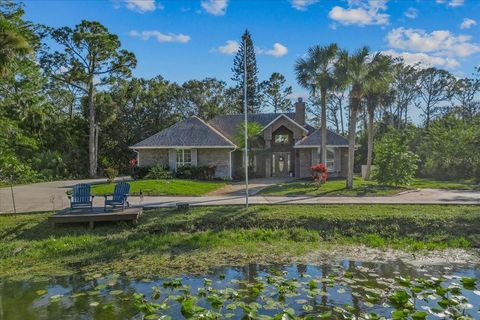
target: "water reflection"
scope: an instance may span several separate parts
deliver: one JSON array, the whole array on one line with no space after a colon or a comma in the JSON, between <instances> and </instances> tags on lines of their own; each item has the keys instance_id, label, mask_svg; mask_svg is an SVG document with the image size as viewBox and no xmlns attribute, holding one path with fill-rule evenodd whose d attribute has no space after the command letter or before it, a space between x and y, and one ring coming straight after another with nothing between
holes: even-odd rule
<instances>
[{"instance_id":1,"label":"water reflection","mask_svg":"<svg viewBox=\"0 0 480 320\"><path fill-rule=\"evenodd\" d=\"M384 263L368 263L353 261L340 261L336 264L314 265L279 265L267 266L252 264L240 267L220 268L209 274L202 277L185 276L181 278L182 288L166 285L166 279L131 279L125 275L77 275L37 281L0 281L0 320L21 319L141 319L144 315L132 297L135 292L144 294L151 301L152 287L160 287L160 294L155 303L161 303L173 295L180 296L186 292L199 296L198 305L212 310L212 303L198 292L205 290L205 286L218 290L231 287L240 293L238 300L246 304L258 303L262 304L261 314L274 315L285 306L294 308L297 314L318 314L331 310L336 306L351 306L351 313L357 316L367 312L374 312L388 316L392 310L383 307L381 303L369 303L364 300L365 288L387 290L396 276L416 278L426 276L439 276L479 277L480 270L479 266L433 266L422 268L414 268L400 262ZM289 291L289 286L300 287L298 283L307 283L314 278L319 295L312 295L306 290ZM172 301L169 309L160 313L170 315L175 319L182 319L180 304ZM471 291L463 293L473 305L480 305L480 297ZM285 276L285 283L280 285L264 280L276 275ZM240 319L244 313L244 309L238 308L230 311L234 319ZM283 284L287 288L284 296L280 298L280 288ZM332 275L343 275L343 279L333 281ZM300 279L289 283L289 279ZM222 312L226 311L223 305Z\"/></svg>"}]
</instances>

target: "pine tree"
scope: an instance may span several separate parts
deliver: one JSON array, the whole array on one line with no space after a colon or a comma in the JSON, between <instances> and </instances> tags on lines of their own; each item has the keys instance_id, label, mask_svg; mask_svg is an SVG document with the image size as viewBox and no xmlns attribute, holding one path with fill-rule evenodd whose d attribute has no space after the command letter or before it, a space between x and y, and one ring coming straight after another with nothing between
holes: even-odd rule
<instances>
[{"instance_id":1,"label":"pine tree","mask_svg":"<svg viewBox=\"0 0 480 320\"><path fill-rule=\"evenodd\" d=\"M236 88L238 100L237 104L239 113L243 113L243 104L244 68L244 64L245 44L246 46L247 83L247 97L248 113L258 113L260 110L260 106L257 89L258 77L258 72L254 48L250 33L246 29L242 37L242 41L239 49L234 59L234 65L232 69L233 75L231 79L237 83Z\"/></svg>"}]
</instances>

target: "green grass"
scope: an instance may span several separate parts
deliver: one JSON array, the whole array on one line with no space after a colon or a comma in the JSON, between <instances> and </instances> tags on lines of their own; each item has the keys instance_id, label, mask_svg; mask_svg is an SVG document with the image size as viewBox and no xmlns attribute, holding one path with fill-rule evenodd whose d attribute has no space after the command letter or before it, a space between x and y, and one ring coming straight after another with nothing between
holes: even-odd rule
<instances>
[{"instance_id":1,"label":"green grass","mask_svg":"<svg viewBox=\"0 0 480 320\"><path fill-rule=\"evenodd\" d=\"M439 249L450 247L470 248L480 246L480 210L478 206L396 205L319 206L252 206L248 212L242 207L197 207L185 212L172 209L160 209L146 210L135 227L127 223L101 224L93 230L89 230L82 225L69 225L52 228L47 221L48 213L7 216L0 216L0 278L14 278L61 275L76 272L129 272L139 276L158 275L173 275L183 273L205 274L211 268L229 265L241 265L252 262L265 263L287 263L296 261L307 254L318 251L331 253L343 247L361 244L374 247L408 250Z\"/></svg>"},{"instance_id":2,"label":"green grass","mask_svg":"<svg viewBox=\"0 0 480 320\"><path fill-rule=\"evenodd\" d=\"M472 181L442 181L420 178L416 178L411 185L399 187L387 186L383 186L374 181L370 181L364 180L355 176L353 189L348 189L345 187L346 181L343 179L334 179L330 180L319 188L310 180L300 180L278 184L266 188L261 191L261 195L294 196L302 195L315 196L387 196L394 195L406 190L424 188L445 189L468 190L479 189L479 187L474 185Z\"/></svg>"},{"instance_id":3,"label":"green grass","mask_svg":"<svg viewBox=\"0 0 480 320\"><path fill-rule=\"evenodd\" d=\"M387 196L396 194L407 189L387 186L381 186L373 181L367 181L355 176L354 181L354 189L346 189L346 181L343 179L333 179L329 180L319 188L310 180L300 180L278 184L266 188L261 191L261 195L293 196L303 195L314 196Z\"/></svg>"},{"instance_id":4,"label":"green grass","mask_svg":"<svg viewBox=\"0 0 480 320\"><path fill-rule=\"evenodd\" d=\"M168 180L142 180L130 181L130 194L137 195L142 191L146 195L154 196L173 195L198 196L205 194L209 192L225 186L226 183L222 181L202 181L178 179L170 179ZM105 184L100 184L92 186L92 193L95 195L112 194L114 189L114 183L109 183Z\"/></svg>"},{"instance_id":5,"label":"green grass","mask_svg":"<svg viewBox=\"0 0 480 320\"><path fill-rule=\"evenodd\" d=\"M473 179L469 180L449 181L443 181L425 178L415 178L410 187L418 188L422 189L423 188L441 189L460 190L480 190L480 186L475 184L474 183Z\"/></svg>"}]
</instances>

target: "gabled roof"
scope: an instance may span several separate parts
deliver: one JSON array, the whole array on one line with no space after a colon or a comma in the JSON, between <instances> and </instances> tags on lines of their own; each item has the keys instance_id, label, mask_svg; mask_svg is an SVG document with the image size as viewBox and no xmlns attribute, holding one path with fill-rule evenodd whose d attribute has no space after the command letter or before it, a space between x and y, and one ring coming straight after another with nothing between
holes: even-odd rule
<instances>
[{"instance_id":1,"label":"gabled roof","mask_svg":"<svg viewBox=\"0 0 480 320\"><path fill-rule=\"evenodd\" d=\"M220 132L199 118L194 116L183 121L179 122L132 146L130 148L135 149L188 147L203 148L235 148L236 146L226 137Z\"/></svg>"},{"instance_id":2,"label":"gabled roof","mask_svg":"<svg viewBox=\"0 0 480 320\"><path fill-rule=\"evenodd\" d=\"M305 137L294 145L295 148L306 148L321 147L321 129L317 129L311 134ZM327 130L327 146L348 146L348 139L328 129Z\"/></svg>"},{"instance_id":3,"label":"gabled roof","mask_svg":"<svg viewBox=\"0 0 480 320\"><path fill-rule=\"evenodd\" d=\"M273 120L265 126L262 130L262 131L266 129L268 127L274 123L279 119L281 118L285 118L293 124L298 127L306 133L308 133L308 130L304 127L299 124L293 119L290 117L289 117L282 113L283 114L280 114Z\"/></svg>"},{"instance_id":4,"label":"gabled roof","mask_svg":"<svg viewBox=\"0 0 480 320\"><path fill-rule=\"evenodd\" d=\"M244 115L240 114L236 114L234 115L221 115L216 117L209 121L209 124L216 128L228 138L232 140L238 130L238 126L244 121ZM262 113L258 114L248 114L248 122L256 122L265 127L270 124L280 116L285 116L291 120L298 125L294 120L295 116L295 113ZM308 125L303 127L310 133L314 131L312 127Z\"/></svg>"}]
</instances>

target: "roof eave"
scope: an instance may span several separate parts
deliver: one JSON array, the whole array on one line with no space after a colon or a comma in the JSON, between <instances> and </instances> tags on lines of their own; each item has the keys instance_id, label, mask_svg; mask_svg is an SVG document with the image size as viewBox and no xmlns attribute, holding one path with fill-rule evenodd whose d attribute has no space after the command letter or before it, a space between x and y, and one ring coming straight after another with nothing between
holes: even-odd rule
<instances>
[{"instance_id":1,"label":"roof eave","mask_svg":"<svg viewBox=\"0 0 480 320\"><path fill-rule=\"evenodd\" d=\"M302 126L294 120L284 114L281 114L265 126L264 127L260 132L262 132L267 128L277 121L279 118L284 117L290 121L295 125L302 129L305 133L308 133L308 130Z\"/></svg>"}]
</instances>

